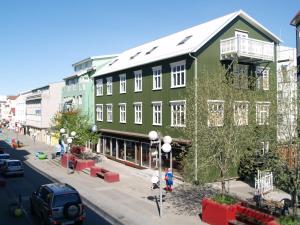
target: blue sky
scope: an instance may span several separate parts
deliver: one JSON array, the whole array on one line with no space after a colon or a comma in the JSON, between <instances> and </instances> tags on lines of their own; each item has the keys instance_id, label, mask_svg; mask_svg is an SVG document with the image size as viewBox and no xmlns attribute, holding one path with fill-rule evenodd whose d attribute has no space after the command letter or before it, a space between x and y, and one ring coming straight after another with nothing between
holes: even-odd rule
<instances>
[{"instance_id":1,"label":"blue sky","mask_svg":"<svg viewBox=\"0 0 300 225\"><path fill-rule=\"evenodd\" d=\"M147 1L135 0L124 1L120 0L110 1L90 0L0 0L0 95L9 95L36 88L51 83L60 81L72 73L72 64L90 56L118 53L135 46L224 15L242 9L282 39L287 46L295 47L295 28L289 25L290 21L300 8L299 0L272 1L268 0L253 0L249 1L239 0L212 0L208 1L192 0L151 0Z\"/></svg>"}]
</instances>

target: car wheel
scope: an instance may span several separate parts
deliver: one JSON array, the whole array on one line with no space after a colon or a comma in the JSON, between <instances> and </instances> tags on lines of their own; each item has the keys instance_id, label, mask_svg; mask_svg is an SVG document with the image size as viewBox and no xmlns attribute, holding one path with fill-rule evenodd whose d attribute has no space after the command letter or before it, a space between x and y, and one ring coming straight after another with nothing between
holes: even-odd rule
<instances>
[{"instance_id":1,"label":"car wheel","mask_svg":"<svg viewBox=\"0 0 300 225\"><path fill-rule=\"evenodd\" d=\"M72 203L68 203L66 204L65 205L63 211L65 217L69 219L73 219L79 216L80 212L80 208L78 204Z\"/></svg>"}]
</instances>

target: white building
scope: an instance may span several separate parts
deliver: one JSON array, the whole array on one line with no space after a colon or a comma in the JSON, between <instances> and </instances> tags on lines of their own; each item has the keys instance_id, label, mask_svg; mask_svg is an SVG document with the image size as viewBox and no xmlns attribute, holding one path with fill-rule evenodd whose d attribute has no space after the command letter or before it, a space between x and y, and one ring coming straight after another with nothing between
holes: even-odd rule
<instances>
[{"instance_id":1,"label":"white building","mask_svg":"<svg viewBox=\"0 0 300 225\"><path fill-rule=\"evenodd\" d=\"M52 120L55 115L59 110L59 106L60 104L62 87L64 86L64 82L53 83L42 87L31 90L30 94L26 98L26 124L25 126L26 130L25 132L30 135L36 137L36 140L42 141L48 144L52 143L51 142L51 135L49 131L52 124Z\"/></svg>"},{"instance_id":2,"label":"white building","mask_svg":"<svg viewBox=\"0 0 300 225\"><path fill-rule=\"evenodd\" d=\"M2 113L4 111L6 100L7 97L5 96L0 96L0 120L1 122L3 118Z\"/></svg>"},{"instance_id":3,"label":"white building","mask_svg":"<svg viewBox=\"0 0 300 225\"><path fill-rule=\"evenodd\" d=\"M297 120L297 67L296 48L292 48L283 46L279 46L277 49L278 62L277 65L277 101L278 105L277 130L277 140L280 142L285 142L296 136Z\"/></svg>"},{"instance_id":4,"label":"white building","mask_svg":"<svg viewBox=\"0 0 300 225\"><path fill-rule=\"evenodd\" d=\"M15 117L15 121L18 126L24 126L26 123L26 100L27 96L32 92L30 91L26 91L28 92L24 92L20 93L16 100Z\"/></svg>"}]
</instances>

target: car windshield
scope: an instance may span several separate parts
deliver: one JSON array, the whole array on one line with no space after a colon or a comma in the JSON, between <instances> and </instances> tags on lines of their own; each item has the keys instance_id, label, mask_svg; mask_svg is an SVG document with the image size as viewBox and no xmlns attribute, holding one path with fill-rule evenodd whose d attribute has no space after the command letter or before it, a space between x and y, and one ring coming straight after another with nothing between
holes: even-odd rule
<instances>
[{"instance_id":1,"label":"car windshield","mask_svg":"<svg viewBox=\"0 0 300 225\"><path fill-rule=\"evenodd\" d=\"M0 155L0 159L9 159L9 155Z\"/></svg>"},{"instance_id":2,"label":"car windshield","mask_svg":"<svg viewBox=\"0 0 300 225\"><path fill-rule=\"evenodd\" d=\"M21 166L21 162L17 161L10 161L12 162L8 162L8 166Z\"/></svg>"},{"instance_id":3,"label":"car windshield","mask_svg":"<svg viewBox=\"0 0 300 225\"><path fill-rule=\"evenodd\" d=\"M55 196L53 202L53 207L59 207L63 206L67 203L73 202L71 203L76 203L80 202L80 198L78 194L76 193L67 193L69 194L65 194L57 195Z\"/></svg>"}]
</instances>

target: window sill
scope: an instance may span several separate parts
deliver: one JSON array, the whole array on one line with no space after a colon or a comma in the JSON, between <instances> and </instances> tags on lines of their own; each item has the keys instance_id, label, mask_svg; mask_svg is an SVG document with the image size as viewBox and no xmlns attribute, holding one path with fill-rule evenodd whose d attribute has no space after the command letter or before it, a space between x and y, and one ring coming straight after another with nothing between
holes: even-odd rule
<instances>
[{"instance_id":1,"label":"window sill","mask_svg":"<svg viewBox=\"0 0 300 225\"><path fill-rule=\"evenodd\" d=\"M162 124L152 124L152 126L162 126Z\"/></svg>"},{"instance_id":2,"label":"window sill","mask_svg":"<svg viewBox=\"0 0 300 225\"><path fill-rule=\"evenodd\" d=\"M162 90L162 88L155 88L151 89L154 91Z\"/></svg>"},{"instance_id":3,"label":"window sill","mask_svg":"<svg viewBox=\"0 0 300 225\"><path fill-rule=\"evenodd\" d=\"M178 86L171 86L171 89L182 88L186 87L186 85L182 85Z\"/></svg>"},{"instance_id":4,"label":"window sill","mask_svg":"<svg viewBox=\"0 0 300 225\"><path fill-rule=\"evenodd\" d=\"M185 128L187 126L185 125L171 125L171 127L177 128L175 127Z\"/></svg>"},{"instance_id":5,"label":"window sill","mask_svg":"<svg viewBox=\"0 0 300 225\"><path fill-rule=\"evenodd\" d=\"M135 123L133 124L142 125L142 123L133 122Z\"/></svg>"},{"instance_id":6,"label":"window sill","mask_svg":"<svg viewBox=\"0 0 300 225\"><path fill-rule=\"evenodd\" d=\"M134 91L135 93L142 92L142 90L138 90L137 92L136 90Z\"/></svg>"}]
</instances>

